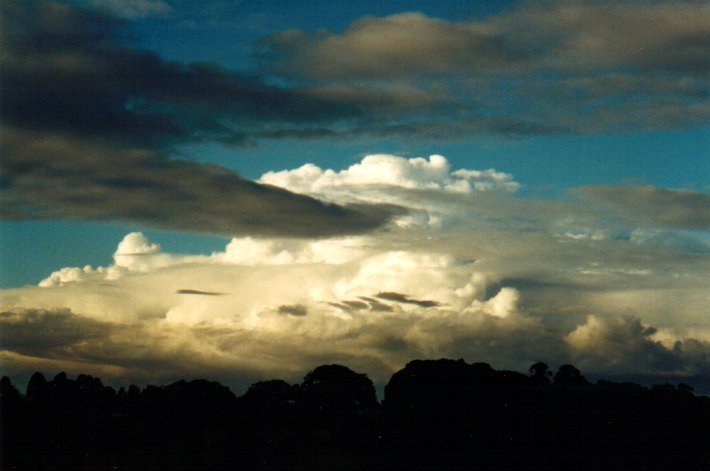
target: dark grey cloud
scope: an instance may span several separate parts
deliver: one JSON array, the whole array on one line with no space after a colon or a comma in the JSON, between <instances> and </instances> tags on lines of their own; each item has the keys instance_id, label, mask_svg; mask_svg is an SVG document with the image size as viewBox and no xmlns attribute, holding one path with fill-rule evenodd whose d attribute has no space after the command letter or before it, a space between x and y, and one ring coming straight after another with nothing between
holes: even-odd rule
<instances>
[{"instance_id":1,"label":"dark grey cloud","mask_svg":"<svg viewBox=\"0 0 710 471\"><path fill-rule=\"evenodd\" d=\"M376 299L369 297L363 296L359 298L369 304L369 309L373 311L380 312L390 312L394 310L391 306Z\"/></svg>"},{"instance_id":2,"label":"dark grey cloud","mask_svg":"<svg viewBox=\"0 0 710 471\"><path fill-rule=\"evenodd\" d=\"M344 300L340 302L329 302L328 304L349 313L360 311L389 312L393 312L393 307L376 299L368 297L362 296L357 300Z\"/></svg>"},{"instance_id":3,"label":"dark grey cloud","mask_svg":"<svg viewBox=\"0 0 710 471\"><path fill-rule=\"evenodd\" d=\"M190 295L216 296L221 296L226 294L224 293L218 292L206 291L191 289L180 289L176 291L177 294Z\"/></svg>"},{"instance_id":4,"label":"dark grey cloud","mask_svg":"<svg viewBox=\"0 0 710 471\"><path fill-rule=\"evenodd\" d=\"M710 194L697 191L660 188L649 185L643 186L624 186L620 187L604 186L588 186L575 189L576 193L589 200L598 202L617 211L621 215L639 223L680 229L695 230L710 230Z\"/></svg>"},{"instance_id":5,"label":"dark grey cloud","mask_svg":"<svg viewBox=\"0 0 710 471\"><path fill-rule=\"evenodd\" d=\"M342 303L347 306L355 310L358 310L369 309L369 304L365 302L361 301L345 300Z\"/></svg>"},{"instance_id":6,"label":"dark grey cloud","mask_svg":"<svg viewBox=\"0 0 710 471\"><path fill-rule=\"evenodd\" d=\"M52 218L103 219L129 221L161 228L228 235L236 234L277 235L304 237L369 232L385 223L397 210L383 206L339 206L247 180L228 170L218 166L169 159L166 155L154 150L122 148L114 149L85 140L73 140L66 136L24 132L6 129L2 136L6 159L2 163L5 200L12 199L13 204L3 205L2 215L7 218Z\"/></svg>"},{"instance_id":7,"label":"dark grey cloud","mask_svg":"<svg viewBox=\"0 0 710 471\"><path fill-rule=\"evenodd\" d=\"M229 71L214 65L169 63L155 54L121 45L124 22L101 13L51 1L10 1L2 3L2 61L3 93L1 113L3 149L1 181L4 218L66 218L129 221L162 228L230 235L241 232L257 235L316 236L368 232L386 223L393 211L376 206L344 207L248 181L225 168L172 158L177 144L208 140L230 145L244 143L264 127L294 129L352 115L348 107L290 89L268 85L256 77Z\"/></svg>"},{"instance_id":8,"label":"dark grey cloud","mask_svg":"<svg viewBox=\"0 0 710 471\"><path fill-rule=\"evenodd\" d=\"M109 138L133 144L140 141L164 145L183 140L216 140L227 143L240 143L248 138L249 131L268 122L272 127L280 122L296 127L299 122L318 122L351 115L352 109L295 89L272 86L255 76L227 70L213 64L183 64L166 61L154 53L133 49L121 44L123 22L103 14L49 1L10 2L4 2L2 21L4 53L2 64L4 86L2 117L6 125L57 132L66 132L81 136Z\"/></svg>"},{"instance_id":9,"label":"dark grey cloud","mask_svg":"<svg viewBox=\"0 0 710 471\"><path fill-rule=\"evenodd\" d=\"M412 298L409 296L404 294L393 292L381 292L376 295L377 298L385 300L394 301L400 303L411 304L416 305L420 307L435 307L440 306L440 303L432 300L420 300Z\"/></svg>"},{"instance_id":10,"label":"dark grey cloud","mask_svg":"<svg viewBox=\"0 0 710 471\"><path fill-rule=\"evenodd\" d=\"M250 182L223 168L177 159L179 145L207 141L235 147L268 139L350 139L362 137L452 139L483 133L509 136L689 127L705 124L709 118L707 6L699 2L550 2L531 4L481 20L452 22L413 13L357 20L342 33L289 31L265 38L260 44L264 69L250 73L228 70L215 64L182 64L127 46L126 18L169 11L161 1L105 2L106 10L118 11L123 19L70 4L44 0L7 0L1 6L3 101L1 112L3 154L0 193L4 217L119 220L163 228L223 234L311 236L369 232L384 225L397 209L380 206L337 206Z\"/></svg>"},{"instance_id":11,"label":"dark grey cloud","mask_svg":"<svg viewBox=\"0 0 710 471\"><path fill-rule=\"evenodd\" d=\"M279 306L278 311L279 314L288 315L299 317L305 317L308 313L308 308L304 305L298 304L293 305L283 305Z\"/></svg>"},{"instance_id":12,"label":"dark grey cloud","mask_svg":"<svg viewBox=\"0 0 710 471\"><path fill-rule=\"evenodd\" d=\"M110 324L75 315L68 309L49 310L29 308L27 309L17 309L0 312L0 350L8 350L27 355L37 356L50 354L55 357L64 357L71 356L71 349L75 344L91 340L95 341L107 337L112 329Z\"/></svg>"}]
</instances>

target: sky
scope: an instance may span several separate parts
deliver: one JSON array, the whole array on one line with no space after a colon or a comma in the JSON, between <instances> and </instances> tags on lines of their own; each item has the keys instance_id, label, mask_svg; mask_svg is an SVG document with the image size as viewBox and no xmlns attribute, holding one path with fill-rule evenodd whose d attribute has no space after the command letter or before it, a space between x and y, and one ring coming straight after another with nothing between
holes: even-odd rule
<instances>
[{"instance_id":1,"label":"sky","mask_svg":"<svg viewBox=\"0 0 710 471\"><path fill-rule=\"evenodd\" d=\"M210 377L240 392L254 381L277 378L296 381L319 364L340 363L367 374L380 385L412 359L449 357L490 363L494 368L523 371L539 360L555 367L571 362L589 376L648 382L684 382L710 394L710 49L710 5L700 1L250 1L125 0L7 1L2 4L0 224L0 370L22 383L35 371L94 374L113 384L154 384L182 378Z\"/></svg>"}]
</instances>

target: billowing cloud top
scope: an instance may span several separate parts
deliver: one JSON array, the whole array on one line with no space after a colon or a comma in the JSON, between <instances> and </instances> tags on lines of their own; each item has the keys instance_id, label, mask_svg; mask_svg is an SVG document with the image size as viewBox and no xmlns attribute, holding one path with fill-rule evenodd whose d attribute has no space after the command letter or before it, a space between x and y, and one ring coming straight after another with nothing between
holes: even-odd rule
<instances>
[{"instance_id":1,"label":"billowing cloud top","mask_svg":"<svg viewBox=\"0 0 710 471\"><path fill-rule=\"evenodd\" d=\"M382 185L421 190L443 190L447 192L469 194L473 192L498 189L513 191L521 186L514 181L512 175L490 169L485 171L461 169L451 172L449 163L445 157L438 155L432 155L428 159L420 158L407 159L391 155L380 154L366 156L361 162L339 172L328 170L324 171L311 163L294 170L274 172L268 172L261 177L260 181L301 193L327 193L335 191L344 186L351 187L361 187Z\"/></svg>"}]
</instances>

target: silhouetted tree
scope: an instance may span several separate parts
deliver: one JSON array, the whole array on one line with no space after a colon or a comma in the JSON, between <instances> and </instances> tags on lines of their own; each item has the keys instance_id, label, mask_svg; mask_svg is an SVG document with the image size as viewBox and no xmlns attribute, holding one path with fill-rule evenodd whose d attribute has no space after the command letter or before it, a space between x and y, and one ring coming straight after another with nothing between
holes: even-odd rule
<instances>
[{"instance_id":1,"label":"silhouetted tree","mask_svg":"<svg viewBox=\"0 0 710 471\"><path fill-rule=\"evenodd\" d=\"M320 366L305 376L300 388L300 400L302 405L312 413L323 415L335 415L342 416L362 413L374 410L378 405L374 385L367 375L356 373L344 366L334 364Z\"/></svg>"},{"instance_id":2,"label":"silhouetted tree","mask_svg":"<svg viewBox=\"0 0 710 471\"><path fill-rule=\"evenodd\" d=\"M529 372L531 376L537 384L543 386L549 384L553 374L546 363L540 361L535 363L529 368Z\"/></svg>"},{"instance_id":3,"label":"silhouetted tree","mask_svg":"<svg viewBox=\"0 0 710 471\"><path fill-rule=\"evenodd\" d=\"M241 397L241 401L247 406L252 409L264 410L264 412L272 411L276 409L280 410L294 405L296 397L296 388L282 380L271 380L254 383L250 386L245 394Z\"/></svg>"},{"instance_id":4,"label":"silhouetted tree","mask_svg":"<svg viewBox=\"0 0 710 471\"><path fill-rule=\"evenodd\" d=\"M39 372L35 372L31 377L26 390L26 396L31 400L37 400L41 398L45 395L47 388L47 382L44 376Z\"/></svg>"},{"instance_id":5,"label":"silhouetted tree","mask_svg":"<svg viewBox=\"0 0 710 471\"><path fill-rule=\"evenodd\" d=\"M589 386L590 384L577 368L569 364L561 365L554 377L554 384L558 386L567 387L582 387Z\"/></svg>"}]
</instances>

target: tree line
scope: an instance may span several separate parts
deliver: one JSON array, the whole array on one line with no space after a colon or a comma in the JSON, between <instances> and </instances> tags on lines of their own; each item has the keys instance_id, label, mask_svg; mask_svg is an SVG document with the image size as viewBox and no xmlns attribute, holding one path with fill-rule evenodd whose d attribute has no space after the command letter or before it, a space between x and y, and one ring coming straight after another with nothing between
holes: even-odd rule
<instances>
[{"instance_id":1,"label":"tree line","mask_svg":"<svg viewBox=\"0 0 710 471\"><path fill-rule=\"evenodd\" d=\"M636 384L602 381L591 384L574 365L562 365L554 375L545 363L535 363L527 373L494 370L489 364L444 359L412 361L392 376L379 403L371 379L342 365L323 365L308 373L299 385L276 380L255 383L239 398L221 384L208 380L180 381L168 385L112 389L88 374L72 379L62 372L49 381L38 371L31 378L23 395L4 376L1 381L2 469L53 470L63 469L176 470L641 470L710 470L710 397L696 396L690 386L665 384L647 388Z\"/></svg>"}]
</instances>

